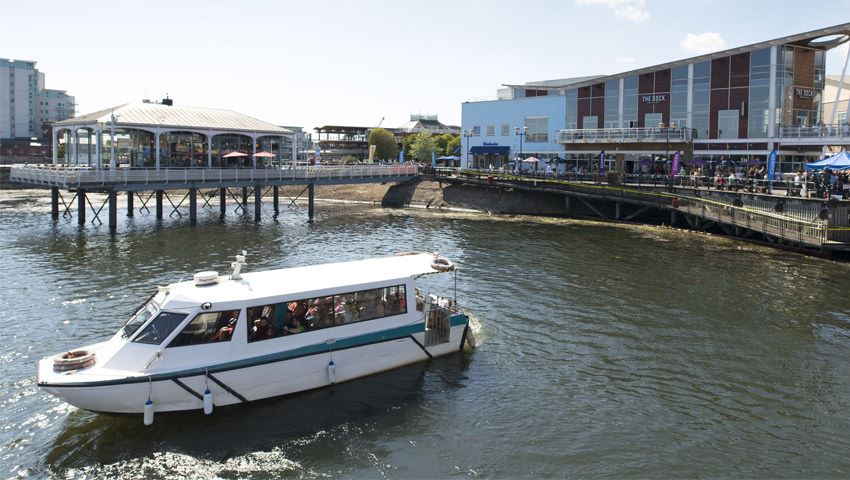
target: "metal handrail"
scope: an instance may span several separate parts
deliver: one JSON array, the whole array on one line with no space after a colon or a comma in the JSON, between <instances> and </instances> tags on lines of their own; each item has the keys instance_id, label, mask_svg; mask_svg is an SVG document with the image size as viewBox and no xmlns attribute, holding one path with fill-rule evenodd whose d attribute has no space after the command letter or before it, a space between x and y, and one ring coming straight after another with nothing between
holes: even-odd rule
<instances>
[{"instance_id":1,"label":"metal handrail","mask_svg":"<svg viewBox=\"0 0 850 480\"><path fill-rule=\"evenodd\" d=\"M742 199L741 205L734 205L713 199L679 193L640 190L627 186L616 186L599 183L586 183L550 178L533 178L488 172L462 171L461 176L491 183L496 181L533 188L543 188L560 190L589 195L613 197L625 200L631 200L666 208L671 208L711 220L760 231L764 233L813 245L821 245L827 240L828 224L818 216L821 206L817 204L802 206L799 212L785 211L780 213L775 211L776 202Z\"/></svg>"},{"instance_id":2,"label":"metal handrail","mask_svg":"<svg viewBox=\"0 0 850 480\"><path fill-rule=\"evenodd\" d=\"M418 174L418 167L414 165L400 165L310 166L282 169L197 168L169 168L165 169L129 168L100 169L89 167L65 167L50 165L15 165L10 170L10 180L25 183L59 186L78 186L84 184L117 185L162 183L169 184L187 184L196 182L205 183L212 178L219 182L235 181L248 181L253 182L263 179L275 178L279 180L306 180L360 178L381 178L389 176L413 176Z\"/></svg>"},{"instance_id":3,"label":"metal handrail","mask_svg":"<svg viewBox=\"0 0 850 480\"><path fill-rule=\"evenodd\" d=\"M693 129L681 127L671 128L645 127L643 128L613 128L591 129L566 129L558 131L556 137L558 143L598 143L621 142L664 142L668 141L673 142L691 141L693 137Z\"/></svg>"}]
</instances>

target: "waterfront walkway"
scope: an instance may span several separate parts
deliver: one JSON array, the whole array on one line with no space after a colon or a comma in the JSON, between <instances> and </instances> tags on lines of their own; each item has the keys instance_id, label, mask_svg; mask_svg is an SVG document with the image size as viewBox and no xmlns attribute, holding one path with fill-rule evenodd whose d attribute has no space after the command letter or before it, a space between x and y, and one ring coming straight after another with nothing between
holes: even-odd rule
<instances>
[{"instance_id":1,"label":"waterfront walkway","mask_svg":"<svg viewBox=\"0 0 850 480\"><path fill-rule=\"evenodd\" d=\"M578 205L584 211L604 219L629 221L653 212L669 212L670 225L676 225L680 219L690 228L703 231L714 228L728 235L745 238L759 238L772 243L823 251L850 251L850 202L789 196L785 190L774 190L774 194L761 193L756 189L721 190L705 187L647 182L615 184L579 178L531 177L482 171L463 171L449 177L440 171L439 179L450 183L560 195L564 197L564 215L573 215Z\"/></svg>"}]
</instances>

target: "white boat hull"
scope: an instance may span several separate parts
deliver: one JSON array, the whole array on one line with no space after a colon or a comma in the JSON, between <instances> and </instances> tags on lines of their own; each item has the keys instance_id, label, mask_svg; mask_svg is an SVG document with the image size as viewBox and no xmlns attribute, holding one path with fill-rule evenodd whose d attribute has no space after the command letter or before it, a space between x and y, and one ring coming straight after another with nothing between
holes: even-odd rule
<instances>
[{"instance_id":1,"label":"white boat hull","mask_svg":"<svg viewBox=\"0 0 850 480\"><path fill-rule=\"evenodd\" d=\"M164 378L162 374L148 381L146 377L137 377L125 383L110 382L101 386L96 383L82 385L40 384L47 391L62 398L70 404L83 409L97 412L134 414L143 413L145 404L150 396L155 412L199 410L203 408L203 394L208 387L211 392L215 406L233 405L306 391L330 385L328 366L332 356L335 367L335 383L344 382L461 350L465 341L464 330L469 327L464 323L451 326L448 342L425 347L425 333L421 332L400 338L327 352L253 365L246 361L247 366L218 371L211 366L209 378L204 373Z\"/></svg>"}]
</instances>

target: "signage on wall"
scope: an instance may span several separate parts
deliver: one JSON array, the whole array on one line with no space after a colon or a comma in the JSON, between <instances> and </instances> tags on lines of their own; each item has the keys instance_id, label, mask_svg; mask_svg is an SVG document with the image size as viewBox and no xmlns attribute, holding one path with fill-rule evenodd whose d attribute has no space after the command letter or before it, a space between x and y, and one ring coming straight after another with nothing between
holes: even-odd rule
<instances>
[{"instance_id":1,"label":"signage on wall","mask_svg":"<svg viewBox=\"0 0 850 480\"><path fill-rule=\"evenodd\" d=\"M662 103L667 100L667 94L652 94L650 95L642 95L641 98L642 103L649 104L653 104Z\"/></svg>"},{"instance_id":2,"label":"signage on wall","mask_svg":"<svg viewBox=\"0 0 850 480\"><path fill-rule=\"evenodd\" d=\"M814 96L814 91L813 89L803 88L795 88L795 92L797 97L800 98L813 98Z\"/></svg>"},{"instance_id":3,"label":"signage on wall","mask_svg":"<svg viewBox=\"0 0 850 480\"><path fill-rule=\"evenodd\" d=\"M498 146L498 143L496 142L483 142L483 146Z\"/></svg>"}]
</instances>

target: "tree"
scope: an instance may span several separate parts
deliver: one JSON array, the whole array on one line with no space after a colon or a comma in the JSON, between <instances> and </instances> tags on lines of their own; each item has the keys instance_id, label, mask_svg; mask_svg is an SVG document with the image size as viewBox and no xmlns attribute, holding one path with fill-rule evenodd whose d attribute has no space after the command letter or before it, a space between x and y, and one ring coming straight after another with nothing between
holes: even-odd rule
<instances>
[{"instance_id":1,"label":"tree","mask_svg":"<svg viewBox=\"0 0 850 480\"><path fill-rule=\"evenodd\" d=\"M408 135L403 138L402 145L406 158L412 158L412 145L415 139L416 135Z\"/></svg>"},{"instance_id":2,"label":"tree","mask_svg":"<svg viewBox=\"0 0 850 480\"><path fill-rule=\"evenodd\" d=\"M453 135L451 140L447 144L445 152L447 156L455 155L455 151L458 150L458 155L460 155L461 139L459 135Z\"/></svg>"},{"instance_id":3,"label":"tree","mask_svg":"<svg viewBox=\"0 0 850 480\"><path fill-rule=\"evenodd\" d=\"M435 138L437 146L437 155L439 156L446 155L447 145L452 140L453 136L450 134L443 134Z\"/></svg>"},{"instance_id":4,"label":"tree","mask_svg":"<svg viewBox=\"0 0 850 480\"><path fill-rule=\"evenodd\" d=\"M392 133L385 129L381 128L376 128L369 133L368 140L368 144L376 146L375 153L375 160L393 160L398 154L398 148L395 137Z\"/></svg>"},{"instance_id":5,"label":"tree","mask_svg":"<svg viewBox=\"0 0 850 480\"><path fill-rule=\"evenodd\" d=\"M411 147L411 153L414 158L422 162L429 163L430 165L432 152L437 152L437 142L430 132L421 132L415 135Z\"/></svg>"}]
</instances>

